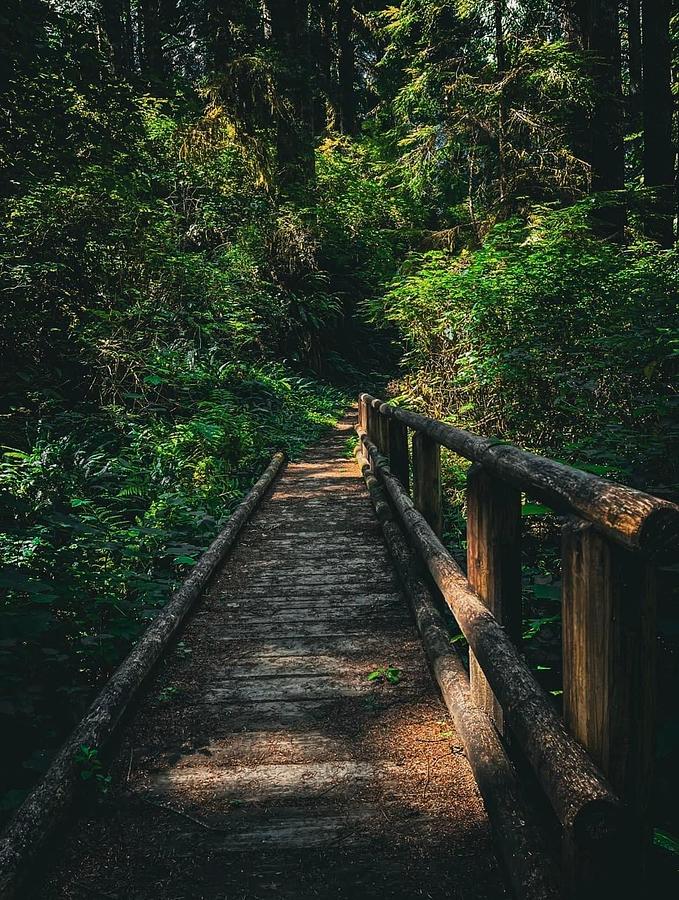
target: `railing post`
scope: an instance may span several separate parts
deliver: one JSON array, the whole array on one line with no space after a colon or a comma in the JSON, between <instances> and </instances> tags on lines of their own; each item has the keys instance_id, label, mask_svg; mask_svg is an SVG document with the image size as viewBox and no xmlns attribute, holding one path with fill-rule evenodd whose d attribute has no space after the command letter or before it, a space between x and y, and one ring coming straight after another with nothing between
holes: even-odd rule
<instances>
[{"instance_id":1,"label":"railing post","mask_svg":"<svg viewBox=\"0 0 679 900\"><path fill-rule=\"evenodd\" d=\"M413 436L412 450L413 454L413 501L416 508L423 516L437 535L441 536L442 530L441 480L440 473L440 445L426 435L416 432Z\"/></svg>"},{"instance_id":2,"label":"railing post","mask_svg":"<svg viewBox=\"0 0 679 900\"><path fill-rule=\"evenodd\" d=\"M387 425L389 463L392 474L396 476L407 491L409 490L409 463L408 430L406 426L394 419L384 417Z\"/></svg>"},{"instance_id":3,"label":"railing post","mask_svg":"<svg viewBox=\"0 0 679 900\"><path fill-rule=\"evenodd\" d=\"M384 428L384 418L379 411L380 401L375 399L370 404L370 420L371 425L369 433L370 439L377 447L381 455L385 455Z\"/></svg>"},{"instance_id":4,"label":"railing post","mask_svg":"<svg viewBox=\"0 0 679 900\"><path fill-rule=\"evenodd\" d=\"M467 479L467 575L469 583L515 643L520 645L522 630L521 549L520 539L521 495L519 490L492 476L479 465L470 467ZM472 701L492 718L501 734L504 730L502 710L472 652L470 652L470 684Z\"/></svg>"},{"instance_id":5,"label":"railing post","mask_svg":"<svg viewBox=\"0 0 679 900\"><path fill-rule=\"evenodd\" d=\"M369 440L377 445L379 442L376 433L378 413L373 409L371 401L365 401L365 431Z\"/></svg>"},{"instance_id":6,"label":"railing post","mask_svg":"<svg viewBox=\"0 0 679 900\"><path fill-rule=\"evenodd\" d=\"M367 431L367 404L364 398L364 394L360 393L358 400L358 426L360 430Z\"/></svg>"},{"instance_id":7,"label":"railing post","mask_svg":"<svg viewBox=\"0 0 679 900\"><path fill-rule=\"evenodd\" d=\"M613 787L634 812L638 823L625 864L628 888L634 893L633 874L641 880L651 837L649 814L654 751L655 645L655 572L653 567L638 555L615 544L600 533L592 524L573 518L563 528L562 559L563 576L562 603L564 717L568 727L609 779ZM571 858L569 876L574 879L573 896L580 896L582 892L572 869L583 870L582 862Z\"/></svg>"}]
</instances>

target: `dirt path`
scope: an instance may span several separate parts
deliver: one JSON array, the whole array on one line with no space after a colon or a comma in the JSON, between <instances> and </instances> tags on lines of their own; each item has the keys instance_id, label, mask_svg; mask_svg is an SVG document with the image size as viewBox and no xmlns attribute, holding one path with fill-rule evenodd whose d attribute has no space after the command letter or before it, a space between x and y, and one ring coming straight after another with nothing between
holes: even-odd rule
<instances>
[{"instance_id":1,"label":"dirt path","mask_svg":"<svg viewBox=\"0 0 679 900\"><path fill-rule=\"evenodd\" d=\"M366 490L345 444L352 428L348 419L300 462L289 466L248 527L179 643L162 666L121 738L108 794L77 822L34 896L42 898L243 898L456 898L474 900L505 897L490 841L489 825L468 766L428 672L405 601L396 582ZM389 664L403 671L398 685L368 680L371 671Z\"/></svg>"}]
</instances>

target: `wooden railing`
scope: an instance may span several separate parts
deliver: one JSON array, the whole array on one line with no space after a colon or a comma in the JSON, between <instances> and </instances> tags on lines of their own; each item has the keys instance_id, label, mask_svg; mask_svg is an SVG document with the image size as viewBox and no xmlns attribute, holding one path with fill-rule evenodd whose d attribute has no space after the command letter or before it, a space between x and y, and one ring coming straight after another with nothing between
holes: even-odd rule
<instances>
[{"instance_id":1,"label":"wooden railing","mask_svg":"<svg viewBox=\"0 0 679 900\"><path fill-rule=\"evenodd\" d=\"M655 636L655 572L658 565L679 558L679 506L495 440L486 439L361 393L358 429L363 453L390 500L408 540L417 551L470 646L470 695L475 706L485 711L530 764L562 828L564 875L572 897L594 896L611 888L611 878L631 893L638 892L651 835L649 816L654 750ZM539 686L520 653L522 610L520 517L524 491L564 516L562 549L563 719L558 714L552 699ZM441 445L473 462L467 480L467 572L465 576L440 541L442 522L440 462ZM413 431L411 455L408 431Z\"/></svg>"}]
</instances>

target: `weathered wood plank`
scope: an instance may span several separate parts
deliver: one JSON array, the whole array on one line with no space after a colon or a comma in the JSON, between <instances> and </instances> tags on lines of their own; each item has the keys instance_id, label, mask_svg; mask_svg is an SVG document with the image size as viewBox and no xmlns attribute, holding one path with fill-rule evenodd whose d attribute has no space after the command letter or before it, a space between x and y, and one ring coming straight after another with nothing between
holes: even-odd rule
<instances>
[{"instance_id":1,"label":"weathered wood plank","mask_svg":"<svg viewBox=\"0 0 679 900\"><path fill-rule=\"evenodd\" d=\"M192 571L190 575L159 614L92 704L89 710L62 747L46 774L21 807L0 840L0 896L15 897L33 861L66 817L74 799L79 780L77 753L81 746L101 748L107 743L134 696L204 589L217 566L232 547L241 529L261 501L285 461L283 454L276 454L271 463Z\"/></svg>"},{"instance_id":2,"label":"weathered wood plank","mask_svg":"<svg viewBox=\"0 0 679 900\"><path fill-rule=\"evenodd\" d=\"M426 435L417 432L413 437L413 498L416 508L420 511L435 533L440 536L442 532L442 512L440 462L440 446Z\"/></svg>"},{"instance_id":3,"label":"weathered wood plank","mask_svg":"<svg viewBox=\"0 0 679 900\"><path fill-rule=\"evenodd\" d=\"M276 799L309 799L334 792L354 798L368 787L376 788L378 780L392 778L397 774L398 766L360 761L330 761L311 763L256 765L225 769L207 768L170 768L156 775L152 780L153 792L168 795L183 795L186 790L194 792L206 791L215 799L236 799L246 802L265 802Z\"/></svg>"},{"instance_id":4,"label":"weathered wood plank","mask_svg":"<svg viewBox=\"0 0 679 900\"><path fill-rule=\"evenodd\" d=\"M589 523L572 519L563 528L563 589L562 606L564 717L572 733L585 747L635 813L638 829L625 851L635 862L625 874L628 891L641 891L645 864L651 843L650 801L655 747L654 707L655 691L655 572L646 562L603 536ZM596 883L591 861L573 851L569 853L573 891L585 897L586 883Z\"/></svg>"},{"instance_id":5,"label":"weathered wood plank","mask_svg":"<svg viewBox=\"0 0 679 900\"><path fill-rule=\"evenodd\" d=\"M522 629L522 583L520 533L521 511L521 494L518 489L496 478L476 464L470 469L467 479L467 575L470 585L516 645L520 648ZM502 709L494 695L472 651L470 651L470 688L472 701L490 716L501 733L505 731Z\"/></svg>"}]
</instances>

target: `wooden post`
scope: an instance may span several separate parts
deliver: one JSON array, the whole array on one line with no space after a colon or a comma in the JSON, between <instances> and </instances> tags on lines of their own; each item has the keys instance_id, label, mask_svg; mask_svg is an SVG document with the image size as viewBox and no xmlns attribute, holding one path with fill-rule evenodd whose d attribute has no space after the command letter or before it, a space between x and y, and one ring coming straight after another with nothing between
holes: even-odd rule
<instances>
[{"instance_id":1,"label":"wooden post","mask_svg":"<svg viewBox=\"0 0 679 900\"><path fill-rule=\"evenodd\" d=\"M634 812L638 825L635 830L625 866L627 888L632 894L640 888L640 883L634 884L634 876L643 879L644 862L651 839L649 804L651 798L654 746L655 649L656 637L655 612L655 570L643 557L613 543L588 523L573 518L563 528L563 578L562 601L564 714L568 727L609 779L613 787ZM582 860L573 859L570 852L571 869L583 870ZM577 882L573 885L573 896L581 896L581 889Z\"/></svg>"},{"instance_id":2,"label":"wooden post","mask_svg":"<svg viewBox=\"0 0 679 900\"><path fill-rule=\"evenodd\" d=\"M373 460L375 474L384 488L405 532L428 571L480 663L506 714L513 738L532 768L558 820L579 850L597 859L608 852L608 847L621 848L627 841L630 822L630 812L619 800L584 748L569 733L551 698L545 694L511 639L470 587L466 576L434 533L422 514L415 509L413 501L380 457L374 444L364 439L365 453ZM602 891L597 898L608 895Z\"/></svg>"},{"instance_id":3,"label":"wooden post","mask_svg":"<svg viewBox=\"0 0 679 900\"><path fill-rule=\"evenodd\" d=\"M409 490L409 462L408 431L406 426L396 420L384 418L387 427L388 441L388 451L390 470L399 480L406 490Z\"/></svg>"},{"instance_id":4,"label":"wooden post","mask_svg":"<svg viewBox=\"0 0 679 900\"><path fill-rule=\"evenodd\" d=\"M376 425L376 418L378 414L373 409L370 402L366 402L365 407L365 430L369 440L376 444L377 444Z\"/></svg>"},{"instance_id":5,"label":"wooden post","mask_svg":"<svg viewBox=\"0 0 679 900\"><path fill-rule=\"evenodd\" d=\"M476 465L469 470L467 482L467 577L471 586L517 646L521 643L522 625L521 547L520 542L521 494L519 490L489 474L483 467ZM492 718L501 734L505 731L502 711L473 653L470 650L470 680L472 701Z\"/></svg>"},{"instance_id":6,"label":"wooden post","mask_svg":"<svg viewBox=\"0 0 679 900\"><path fill-rule=\"evenodd\" d=\"M367 430L367 404L362 393L358 397L358 426L360 430Z\"/></svg>"},{"instance_id":7,"label":"wooden post","mask_svg":"<svg viewBox=\"0 0 679 900\"><path fill-rule=\"evenodd\" d=\"M379 401L372 400L368 405L368 423L369 421L368 435L369 439L376 445L380 453L383 453L381 434L382 429L381 418L379 411Z\"/></svg>"},{"instance_id":8,"label":"wooden post","mask_svg":"<svg viewBox=\"0 0 679 900\"><path fill-rule=\"evenodd\" d=\"M440 465L440 445L424 434L417 432L413 436L413 501L416 508L423 516L437 536L442 536L442 515Z\"/></svg>"}]
</instances>

